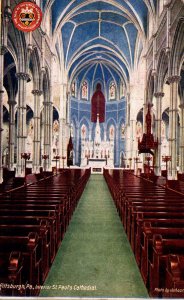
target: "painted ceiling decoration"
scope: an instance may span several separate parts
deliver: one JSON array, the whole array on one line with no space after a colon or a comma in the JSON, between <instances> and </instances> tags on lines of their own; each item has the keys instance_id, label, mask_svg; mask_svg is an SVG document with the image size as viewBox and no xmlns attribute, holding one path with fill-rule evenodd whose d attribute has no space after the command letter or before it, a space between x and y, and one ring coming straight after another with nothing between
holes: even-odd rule
<instances>
[{"instance_id":1,"label":"painted ceiling decoration","mask_svg":"<svg viewBox=\"0 0 184 300\"><path fill-rule=\"evenodd\" d=\"M59 36L61 41L64 55L64 66L68 73L70 84L76 78L81 86L83 79L95 81L99 75L99 80L104 82L105 87L110 79L114 79L117 84L120 80L126 82L129 78L130 72L137 64L139 60L145 41L148 31L147 25L149 16L155 16L156 4L157 0L103 0L99 1L95 0L50 0L42 2L46 14L50 13L52 23L53 41L56 46Z\"/></svg>"}]
</instances>

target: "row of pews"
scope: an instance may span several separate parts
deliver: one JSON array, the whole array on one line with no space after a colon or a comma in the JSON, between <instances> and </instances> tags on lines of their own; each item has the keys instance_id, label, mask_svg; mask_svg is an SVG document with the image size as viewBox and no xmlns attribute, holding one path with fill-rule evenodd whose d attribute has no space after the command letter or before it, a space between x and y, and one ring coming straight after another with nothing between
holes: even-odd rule
<instances>
[{"instance_id":1,"label":"row of pews","mask_svg":"<svg viewBox=\"0 0 184 300\"><path fill-rule=\"evenodd\" d=\"M90 169L85 170L77 169L67 169L54 176L50 176L39 181L7 192L1 193L0 198L0 291L0 295L5 296L36 296L38 295L56 255L58 249L60 245L81 195L90 176Z\"/></svg>"},{"instance_id":2,"label":"row of pews","mask_svg":"<svg viewBox=\"0 0 184 300\"><path fill-rule=\"evenodd\" d=\"M133 173L123 170L106 170L104 172L104 176L109 188L128 238L135 256L136 261L141 273L142 277L151 297L164 298L162 297L180 298L184 298L184 195L175 192L157 185L150 181L134 175Z\"/></svg>"}]
</instances>

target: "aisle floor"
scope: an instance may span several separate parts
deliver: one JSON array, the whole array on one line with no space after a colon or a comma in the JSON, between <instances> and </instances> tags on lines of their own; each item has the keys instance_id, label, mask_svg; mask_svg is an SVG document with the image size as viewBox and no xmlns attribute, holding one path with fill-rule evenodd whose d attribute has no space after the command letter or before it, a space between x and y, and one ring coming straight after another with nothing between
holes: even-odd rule
<instances>
[{"instance_id":1,"label":"aisle floor","mask_svg":"<svg viewBox=\"0 0 184 300\"><path fill-rule=\"evenodd\" d=\"M91 175L88 183L80 200L64 239L59 250L42 290L39 296L64 297L143 297L149 297L143 282L133 254L117 212L105 181L102 175Z\"/></svg>"}]
</instances>

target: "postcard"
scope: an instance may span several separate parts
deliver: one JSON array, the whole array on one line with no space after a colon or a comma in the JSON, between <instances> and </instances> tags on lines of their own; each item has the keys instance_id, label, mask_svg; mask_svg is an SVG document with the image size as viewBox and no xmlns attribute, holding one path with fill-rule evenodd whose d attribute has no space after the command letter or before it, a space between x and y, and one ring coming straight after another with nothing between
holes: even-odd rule
<instances>
[{"instance_id":1,"label":"postcard","mask_svg":"<svg viewBox=\"0 0 184 300\"><path fill-rule=\"evenodd\" d=\"M183 264L184 234L184 205L184 2L179 0L28 0L0 0L0 248L0 299L95 299L184 298Z\"/></svg>"}]
</instances>

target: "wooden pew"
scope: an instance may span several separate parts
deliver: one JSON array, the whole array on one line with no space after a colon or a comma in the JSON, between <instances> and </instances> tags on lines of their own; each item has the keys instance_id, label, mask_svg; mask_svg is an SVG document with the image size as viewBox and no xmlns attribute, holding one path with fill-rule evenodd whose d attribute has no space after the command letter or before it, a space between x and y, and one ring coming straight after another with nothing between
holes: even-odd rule
<instances>
[{"instance_id":1,"label":"wooden pew","mask_svg":"<svg viewBox=\"0 0 184 300\"><path fill-rule=\"evenodd\" d=\"M35 182L17 189L2 193L0 196L0 245L7 253L9 248L13 251L18 251L21 247L23 259L27 263L22 266L21 277L21 285L28 285L26 291L22 295L31 296L39 295L39 289L34 287L43 283L48 273L49 268L54 259L56 252L64 234L71 218L73 212L83 191L88 179L90 175L90 170L67 170L65 174L61 174L47 178L39 183ZM35 248L31 247L36 252L32 252L33 256L27 251L28 247L27 242L33 246L34 234L38 237L35 243ZM40 225L44 222L45 226ZM21 295L19 291L17 295ZM31 266L31 261L33 262Z\"/></svg>"},{"instance_id":2,"label":"wooden pew","mask_svg":"<svg viewBox=\"0 0 184 300\"><path fill-rule=\"evenodd\" d=\"M8 251L6 252L1 249L0 254L0 295L3 296L25 296L25 292L26 291L21 288L22 284L22 278L23 258L21 252L17 252L13 251L12 252Z\"/></svg>"},{"instance_id":3,"label":"wooden pew","mask_svg":"<svg viewBox=\"0 0 184 300\"><path fill-rule=\"evenodd\" d=\"M11 237L18 236L25 236L29 235L29 233L33 232L38 234L38 243L40 244L41 250L41 261L40 265L41 279L41 283L43 283L46 278L47 275L51 264L50 255L50 238L47 223L45 220L42 220L39 225L31 225L23 224L19 225L15 224L0 224L0 237L3 236L13 236Z\"/></svg>"},{"instance_id":4,"label":"wooden pew","mask_svg":"<svg viewBox=\"0 0 184 300\"><path fill-rule=\"evenodd\" d=\"M149 290L150 296L155 297L160 297L160 292L156 289L161 289L166 288L165 284L166 276L166 266L167 258L169 254L183 254L184 250L184 239L163 239L161 235L154 235L153 238L153 251L149 258Z\"/></svg>"},{"instance_id":5,"label":"wooden pew","mask_svg":"<svg viewBox=\"0 0 184 300\"><path fill-rule=\"evenodd\" d=\"M184 255L177 255L169 254L167 258L166 270L166 274L165 285L166 287L162 293L163 297L172 298L184 298Z\"/></svg>"},{"instance_id":6,"label":"wooden pew","mask_svg":"<svg viewBox=\"0 0 184 300\"><path fill-rule=\"evenodd\" d=\"M70 203L68 199L64 197L55 197L53 198L52 196L46 197L38 197L40 198L34 197L30 197L26 198L22 195L20 198L16 197L13 199L6 198L2 198L0 206L2 209L2 205L8 205L12 207L22 207L27 209L30 207L32 208L36 206L37 208L41 206L45 208L46 208L50 207L47 205L55 205L57 210L59 211L61 216L60 221L61 229L60 229L58 238L64 239L63 238L65 233L68 225L71 218L71 210Z\"/></svg>"},{"instance_id":7,"label":"wooden pew","mask_svg":"<svg viewBox=\"0 0 184 300\"><path fill-rule=\"evenodd\" d=\"M135 177L133 174L116 170L115 171L105 170L104 172L104 176L108 185L121 219L126 231L138 264L143 275L143 278L150 292L150 296L166 296L161 289L164 284L161 280L161 276L155 264L156 259L155 252L155 246L153 240L154 234L162 234L164 243L164 249L168 251L167 255L164 254L159 262L162 266L161 271L165 274L166 273L165 262L171 250L179 252L178 256L180 257L184 241L183 236L184 232L183 228L184 222L184 196L178 194L174 191L168 190L163 187L158 187L155 183ZM146 222L151 222L146 230L151 231L149 234L142 228ZM148 261L148 248L150 249L149 253L154 255ZM153 279L155 275L158 287L157 288ZM166 247L167 241L170 246ZM171 276L170 274L166 276Z\"/></svg>"},{"instance_id":8,"label":"wooden pew","mask_svg":"<svg viewBox=\"0 0 184 300\"><path fill-rule=\"evenodd\" d=\"M6 215L7 216L15 215L18 216L30 216L37 217L41 219L43 218L41 217L50 217L52 213L54 216L55 214L56 226L56 227L54 231L53 230L54 236L52 236L53 240L54 238L56 250L59 247L61 240L62 217L62 216L58 206L56 205L46 205L42 206L38 205L19 205L19 206L15 204L15 206L11 205L5 205L4 208L2 204L1 206L0 212L0 216Z\"/></svg>"},{"instance_id":9,"label":"wooden pew","mask_svg":"<svg viewBox=\"0 0 184 300\"><path fill-rule=\"evenodd\" d=\"M57 243L56 238L57 232L56 228L57 228L56 222L56 218L55 213L51 212L46 213L48 214L42 215L37 215L29 214L31 215L26 215L26 213L22 214L17 215L14 213L10 214L9 215L7 211L7 214L2 214L0 217L0 223L1 225L5 224L14 225L14 224L19 225L40 225L41 222L47 222L47 230L48 228L50 238L49 243L50 246L49 251L49 255L51 263L52 263L55 257L57 249Z\"/></svg>"},{"instance_id":10,"label":"wooden pew","mask_svg":"<svg viewBox=\"0 0 184 300\"><path fill-rule=\"evenodd\" d=\"M30 232L28 236L0 236L0 246L2 250L3 248L3 252L9 253L13 251L20 252L22 253L23 260L23 264L21 274L21 284L26 285L27 285L28 288L26 292L26 295L33 296L38 295L39 291L39 290L33 288L37 285L41 285L40 276L40 271L41 255L40 246L38 242L38 235L35 233Z\"/></svg>"},{"instance_id":11,"label":"wooden pew","mask_svg":"<svg viewBox=\"0 0 184 300\"><path fill-rule=\"evenodd\" d=\"M184 230L182 227L176 228L178 227L169 227L171 228L165 227L152 227L150 222L145 222L142 234L143 236L141 240L140 251L140 266L141 274L145 283L146 284L147 284L148 278L148 256L151 254L153 246L153 237L155 234L159 234L163 237L161 238L178 239L184 239ZM137 253L137 249L136 247L136 251Z\"/></svg>"},{"instance_id":12,"label":"wooden pew","mask_svg":"<svg viewBox=\"0 0 184 300\"><path fill-rule=\"evenodd\" d=\"M122 221L124 225L126 231L127 231L128 223L128 221L131 222L131 213L132 213L136 210L143 208L144 209L151 210L153 206L153 212L155 209L154 207L177 207L178 205L184 207L184 199L162 198L161 197L157 199L152 200L154 199L149 199L139 198L135 200L131 198L125 201L124 205L122 205L121 216Z\"/></svg>"},{"instance_id":13,"label":"wooden pew","mask_svg":"<svg viewBox=\"0 0 184 300\"><path fill-rule=\"evenodd\" d=\"M171 211L171 212L162 210L161 211L157 211L151 212L147 211L143 212L135 212L132 217L131 223L129 229L131 232L131 236L130 238L135 241L134 245L138 245L140 244L140 240L142 229L140 225L144 221L142 220L147 221L150 219L156 219L154 220L163 219L173 219L171 220L178 219L183 219L184 217L184 213L182 210L181 212L177 211ZM135 255L137 255L136 250L136 246L135 249Z\"/></svg>"}]
</instances>

